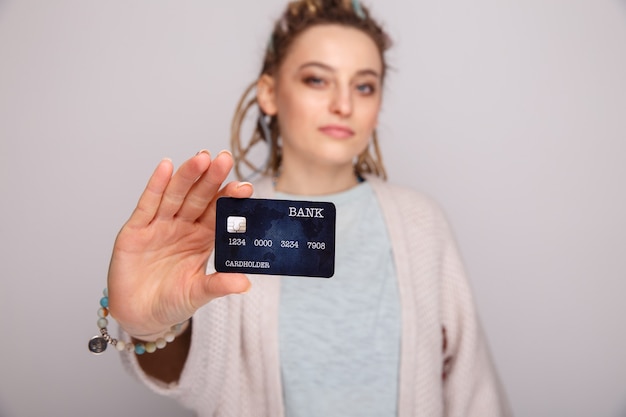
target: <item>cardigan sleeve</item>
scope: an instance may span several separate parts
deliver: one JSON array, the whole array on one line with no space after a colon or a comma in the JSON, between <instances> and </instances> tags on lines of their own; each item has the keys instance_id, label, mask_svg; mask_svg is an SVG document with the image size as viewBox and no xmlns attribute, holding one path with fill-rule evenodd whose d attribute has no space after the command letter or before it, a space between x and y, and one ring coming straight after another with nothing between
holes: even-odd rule
<instances>
[{"instance_id":1,"label":"cardigan sleeve","mask_svg":"<svg viewBox=\"0 0 626 417\"><path fill-rule=\"evenodd\" d=\"M179 380L171 383L166 383L150 376L141 368L135 354L127 351L121 352L122 362L129 373L155 393L175 400L185 407L198 411L202 410L205 415L212 415L219 400L220 385L226 380L226 367L222 365L229 360L227 352L233 349L227 345L237 331L235 326L220 325L223 320L215 320L214 317L225 317L233 302L225 298L213 300L210 304L197 311L193 317L191 343L190 350ZM219 331L221 333L231 333L230 337L210 337ZM123 339L128 339L128 335L121 331ZM206 331L209 328L214 328L213 332Z\"/></svg>"},{"instance_id":2,"label":"cardigan sleeve","mask_svg":"<svg viewBox=\"0 0 626 417\"><path fill-rule=\"evenodd\" d=\"M409 188L384 182L375 177L367 176L378 196L392 242L398 277L403 317L402 350L400 372L399 415L406 417L507 417L511 415L505 394L494 367L475 307L472 293L454 237L443 210L432 198Z\"/></svg>"},{"instance_id":3,"label":"cardigan sleeve","mask_svg":"<svg viewBox=\"0 0 626 417\"><path fill-rule=\"evenodd\" d=\"M455 239L443 214L441 214L442 241L441 252L440 285L442 328L442 350L443 354L442 373L444 412L445 417L491 417L512 416L505 393L494 366L489 350L487 341L480 322L467 276Z\"/></svg>"}]
</instances>

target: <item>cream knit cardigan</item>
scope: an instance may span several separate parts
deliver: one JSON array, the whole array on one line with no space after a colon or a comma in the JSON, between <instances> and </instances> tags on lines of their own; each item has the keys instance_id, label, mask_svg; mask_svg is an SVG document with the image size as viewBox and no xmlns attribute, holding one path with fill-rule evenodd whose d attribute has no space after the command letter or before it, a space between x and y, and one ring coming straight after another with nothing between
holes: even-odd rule
<instances>
[{"instance_id":1,"label":"cream knit cardigan","mask_svg":"<svg viewBox=\"0 0 626 417\"><path fill-rule=\"evenodd\" d=\"M369 181L379 201L391 241L400 295L402 324L398 417L425 417L452 416L493 417L510 415L505 396L495 371L477 315L472 296L454 239L442 212L432 200L409 189L384 182L377 178L368 176ZM141 381L156 392L176 399L203 417L280 417L284 416L278 342L279 277L251 275L252 289L247 294L227 296L213 301L197 311L193 318L192 342L188 358L179 382L167 385L147 376L141 370L134 354L122 354L125 364ZM264 177L255 187L257 197L272 198L273 192L270 179ZM444 360L447 377L443 380Z\"/></svg>"}]
</instances>

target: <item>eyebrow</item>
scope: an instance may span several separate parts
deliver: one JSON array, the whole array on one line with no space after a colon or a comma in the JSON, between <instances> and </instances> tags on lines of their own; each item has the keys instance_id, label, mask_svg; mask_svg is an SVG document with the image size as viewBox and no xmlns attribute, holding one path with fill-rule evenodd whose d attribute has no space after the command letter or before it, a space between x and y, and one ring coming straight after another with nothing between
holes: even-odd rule
<instances>
[{"instance_id":1,"label":"eyebrow","mask_svg":"<svg viewBox=\"0 0 626 417\"><path fill-rule=\"evenodd\" d=\"M323 63L315 61L311 61L313 62L308 62L300 66L297 70L301 70L308 67L318 67L331 72L336 72L336 69L333 67ZM380 78L380 74L376 71L372 69L367 68L357 71L356 75L371 75Z\"/></svg>"}]
</instances>

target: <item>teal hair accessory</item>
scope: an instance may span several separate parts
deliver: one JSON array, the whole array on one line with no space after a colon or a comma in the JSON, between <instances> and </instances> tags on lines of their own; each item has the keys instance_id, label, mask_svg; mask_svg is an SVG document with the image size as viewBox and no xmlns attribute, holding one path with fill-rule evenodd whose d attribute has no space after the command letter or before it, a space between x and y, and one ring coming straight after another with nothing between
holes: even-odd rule
<instances>
[{"instance_id":1,"label":"teal hair accessory","mask_svg":"<svg viewBox=\"0 0 626 417\"><path fill-rule=\"evenodd\" d=\"M366 18L365 12L364 12L363 8L362 8L359 0L352 0L352 7L355 13L359 18L364 19Z\"/></svg>"}]
</instances>

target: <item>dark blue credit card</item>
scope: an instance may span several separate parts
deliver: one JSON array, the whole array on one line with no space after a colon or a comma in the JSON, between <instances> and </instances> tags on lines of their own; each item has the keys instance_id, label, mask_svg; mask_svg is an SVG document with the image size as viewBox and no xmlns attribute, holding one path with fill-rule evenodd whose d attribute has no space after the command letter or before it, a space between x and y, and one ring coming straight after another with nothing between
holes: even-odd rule
<instances>
[{"instance_id":1,"label":"dark blue credit card","mask_svg":"<svg viewBox=\"0 0 626 417\"><path fill-rule=\"evenodd\" d=\"M217 200L215 246L215 269L219 272L238 272L243 273L319 277L333 277L335 262L335 233L336 209L333 203L249 198L243 199L224 197Z\"/></svg>"}]
</instances>

